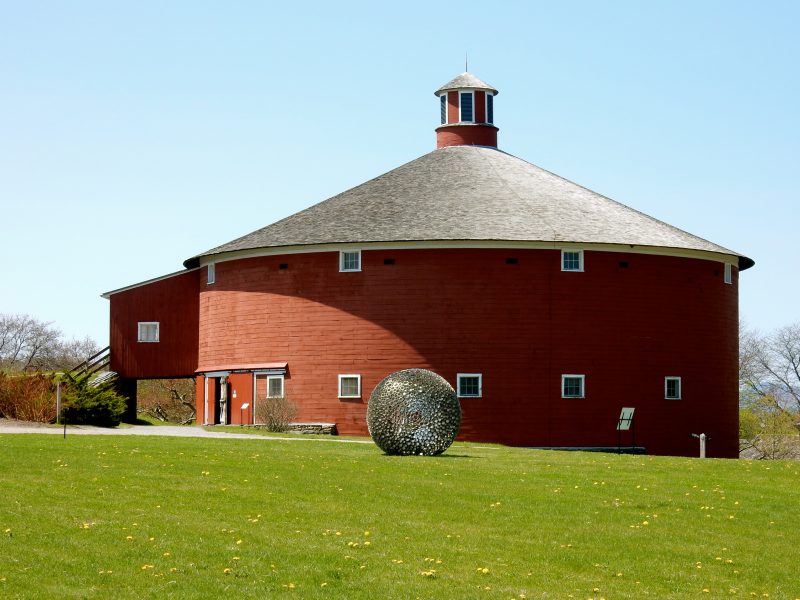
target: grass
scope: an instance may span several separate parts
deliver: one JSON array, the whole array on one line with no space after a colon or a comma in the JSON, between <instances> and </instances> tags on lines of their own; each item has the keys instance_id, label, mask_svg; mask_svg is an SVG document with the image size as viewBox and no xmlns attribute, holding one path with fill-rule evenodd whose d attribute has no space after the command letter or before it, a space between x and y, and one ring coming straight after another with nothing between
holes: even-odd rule
<instances>
[{"instance_id":1,"label":"grass","mask_svg":"<svg viewBox=\"0 0 800 600\"><path fill-rule=\"evenodd\" d=\"M441 458L387 457L372 445L260 439L246 440L105 436L19 435L0 435L0 598L187 598L242 597L281 598L643 598L800 597L796 570L799 464L791 462L726 461L539 451L457 443Z\"/></svg>"}]
</instances>

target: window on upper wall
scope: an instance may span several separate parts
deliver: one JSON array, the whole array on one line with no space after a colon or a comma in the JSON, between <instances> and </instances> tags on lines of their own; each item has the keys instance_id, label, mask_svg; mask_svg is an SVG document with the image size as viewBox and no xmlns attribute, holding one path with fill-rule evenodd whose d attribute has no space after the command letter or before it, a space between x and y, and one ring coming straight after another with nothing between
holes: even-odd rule
<instances>
[{"instance_id":1,"label":"window on upper wall","mask_svg":"<svg viewBox=\"0 0 800 600\"><path fill-rule=\"evenodd\" d=\"M681 399L681 377L669 376L665 378L665 399Z\"/></svg>"},{"instance_id":2,"label":"window on upper wall","mask_svg":"<svg viewBox=\"0 0 800 600\"><path fill-rule=\"evenodd\" d=\"M473 92L460 92L460 122L474 122L473 99Z\"/></svg>"},{"instance_id":3,"label":"window on upper wall","mask_svg":"<svg viewBox=\"0 0 800 600\"><path fill-rule=\"evenodd\" d=\"M562 377L562 398L585 398L585 392L584 385L585 379L585 375L581 374L577 375L573 374L564 374Z\"/></svg>"},{"instance_id":4,"label":"window on upper wall","mask_svg":"<svg viewBox=\"0 0 800 600\"><path fill-rule=\"evenodd\" d=\"M581 250L561 250L561 271L568 271L581 272L584 270L583 251Z\"/></svg>"},{"instance_id":5,"label":"window on upper wall","mask_svg":"<svg viewBox=\"0 0 800 600\"><path fill-rule=\"evenodd\" d=\"M138 342L159 342L159 322L138 322Z\"/></svg>"},{"instance_id":6,"label":"window on upper wall","mask_svg":"<svg viewBox=\"0 0 800 600\"><path fill-rule=\"evenodd\" d=\"M724 283L727 284L732 284L732 265L728 263L725 263L724 268Z\"/></svg>"},{"instance_id":7,"label":"window on upper wall","mask_svg":"<svg viewBox=\"0 0 800 600\"><path fill-rule=\"evenodd\" d=\"M207 284L209 285L215 283L215 263L209 263L207 266Z\"/></svg>"},{"instance_id":8,"label":"window on upper wall","mask_svg":"<svg viewBox=\"0 0 800 600\"><path fill-rule=\"evenodd\" d=\"M459 373L457 376L457 383L458 397L482 397L482 374L471 373L463 374Z\"/></svg>"},{"instance_id":9,"label":"window on upper wall","mask_svg":"<svg viewBox=\"0 0 800 600\"><path fill-rule=\"evenodd\" d=\"M267 378L267 398L282 398L284 395L284 375L269 375Z\"/></svg>"},{"instance_id":10,"label":"window on upper wall","mask_svg":"<svg viewBox=\"0 0 800 600\"><path fill-rule=\"evenodd\" d=\"M493 95L487 92L486 95L486 122L493 125Z\"/></svg>"},{"instance_id":11,"label":"window on upper wall","mask_svg":"<svg viewBox=\"0 0 800 600\"><path fill-rule=\"evenodd\" d=\"M353 251L340 251L340 272L357 271L361 271L361 250L355 250Z\"/></svg>"},{"instance_id":12,"label":"window on upper wall","mask_svg":"<svg viewBox=\"0 0 800 600\"><path fill-rule=\"evenodd\" d=\"M338 394L339 398L361 398L361 376L356 374L344 374L338 376Z\"/></svg>"},{"instance_id":13,"label":"window on upper wall","mask_svg":"<svg viewBox=\"0 0 800 600\"><path fill-rule=\"evenodd\" d=\"M447 93L440 95L440 114L441 124L445 124L447 121Z\"/></svg>"}]
</instances>

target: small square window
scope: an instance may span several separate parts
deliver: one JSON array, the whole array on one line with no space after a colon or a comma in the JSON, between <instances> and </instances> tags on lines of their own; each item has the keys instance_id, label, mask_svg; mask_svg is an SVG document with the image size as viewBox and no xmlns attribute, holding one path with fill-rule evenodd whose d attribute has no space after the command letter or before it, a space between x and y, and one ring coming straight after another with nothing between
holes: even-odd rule
<instances>
[{"instance_id":1,"label":"small square window","mask_svg":"<svg viewBox=\"0 0 800 600\"><path fill-rule=\"evenodd\" d=\"M562 375L562 398L585 398L584 385L585 375L564 374L566 375Z\"/></svg>"},{"instance_id":2,"label":"small square window","mask_svg":"<svg viewBox=\"0 0 800 600\"><path fill-rule=\"evenodd\" d=\"M339 383L339 398L361 398L361 376L353 374L338 375Z\"/></svg>"},{"instance_id":3,"label":"small square window","mask_svg":"<svg viewBox=\"0 0 800 600\"><path fill-rule=\"evenodd\" d=\"M679 377L667 376L669 377L665 377L665 399L681 399L681 378Z\"/></svg>"},{"instance_id":4,"label":"small square window","mask_svg":"<svg viewBox=\"0 0 800 600\"><path fill-rule=\"evenodd\" d=\"M354 251L344 251L340 252L340 272L357 271L361 271L361 250L356 250Z\"/></svg>"},{"instance_id":5,"label":"small square window","mask_svg":"<svg viewBox=\"0 0 800 600\"><path fill-rule=\"evenodd\" d=\"M727 284L732 284L732 265L728 263L727 262L724 266L724 283Z\"/></svg>"},{"instance_id":6,"label":"small square window","mask_svg":"<svg viewBox=\"0 0 800 600\"><path fill-rule=\"evenodd\" d=\"M207 266L207 284L210 285L215 283L215 263L209 263Z\"/></svg>"},{"instance_id":7,"label":"small square window","mask_svg":"<svg viewBox=\"0 0 800 600\"><path fill-rule=\"evenodd\" d=\"M570 271L581 272L584 270L583 257L583 250L561 250L561 271Z\"/></svg>"},{"instance_id":8,"label":"small square window","mask_svg":"<svg viewBox=\"0 0 800 600\"><path fill-rule=\"evenodd\" d=\"M482 397L482 374L468 373L470 374L457 374L457 383L458 397Z\"/></svg>"},{"instance_id":9,"label":"small square window","mask_svg":"<svg viewBox=\"0 0 800 600\"><path fill-rule=\"evenodd\" d=\"M282 398L284 395L284 375L273 375L271 376L267 376L267 398Z\"/></svg>"},{"instance_id":10,"label":"small square window","mask_svg":"<svg viewBox=\"0 0 800 600\"><path fill-rule=\"evenodd\" d=\"M138 322L138 342L159 342L159 322Z\"/></svg>"}]
</instances>

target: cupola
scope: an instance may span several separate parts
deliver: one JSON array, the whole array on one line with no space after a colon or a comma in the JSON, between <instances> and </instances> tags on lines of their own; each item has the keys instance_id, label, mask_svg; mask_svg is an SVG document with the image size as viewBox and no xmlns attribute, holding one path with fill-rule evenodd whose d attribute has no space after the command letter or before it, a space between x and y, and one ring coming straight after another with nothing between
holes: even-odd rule
<instances>
[{"instance_id":1,"label":"cupola","mask_svg":"<svg viewBox=\"0 0 800 600\"><path fill-rule=\"evenodd\" d=\"M440 99L441 125L436 129L437 139L437 148L461 145L471 145L497 147L497 128L494 124L494 98L499 92L467 71L438 88L434 94Z\"/></svg>"}]
</instances>

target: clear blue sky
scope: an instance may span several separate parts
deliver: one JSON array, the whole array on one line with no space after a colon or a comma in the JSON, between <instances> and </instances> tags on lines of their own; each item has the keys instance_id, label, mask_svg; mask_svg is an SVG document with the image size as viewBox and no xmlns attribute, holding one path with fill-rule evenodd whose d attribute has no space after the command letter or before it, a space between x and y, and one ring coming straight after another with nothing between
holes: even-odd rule
<instances>
[{"instance_id":1,"label":"clear blue sky","mask_svg":"<svg viewBox=\"0 0 800 600\"><path fill-rule=\"evenodd\" d=\"M417 2L60 2L0 1L0 204L2 211L0 313L27 313L55 324L69 336L89 335L104 345L108 334L108 301L98 297L103 292L181 269L183 260L327 198L434 149L439 107L432 91L462 71L467 51L470 71L501 90L495 106L500 148L653 216L753 258L757 266L741 274L741 317L762 331L800 320L798 176L800 172L800 2Z\"/></svg>"}]
</instances>

